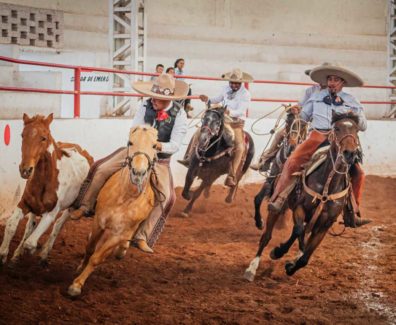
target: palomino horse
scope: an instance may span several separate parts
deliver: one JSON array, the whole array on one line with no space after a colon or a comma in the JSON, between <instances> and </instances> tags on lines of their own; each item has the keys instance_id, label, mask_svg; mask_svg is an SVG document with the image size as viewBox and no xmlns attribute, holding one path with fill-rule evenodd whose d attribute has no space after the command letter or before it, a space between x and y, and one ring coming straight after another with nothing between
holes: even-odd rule
<instances>
[{"instance_id":1,"label":"palomino horse","mask_svg":"<svg viewBox=\"0 0 396 325\"><path fill-rule=\"evenodd\" d=\"M156 160L157 129L139 126L131 129L129 137L128 153L125 163L125 167L111 176L99 193L92 229L84 258L76 271L83 271L73 282L68 291L70 296L79 296L84 283L97 266L104 262L107 257L113 253L120 259L124 256L131 240L141 222L145 220L149 215L157 201L162 201L158 198L161 193L156 188L157 179L153 168Z\"/></svg>"},{"instance_id":2,"label":"palomino horse","mask_svg":"<svg viewBox=\"0 0 396 325\"><path fill-rule=\"evenodd\" d=\"M287 275L292 275L299 269L307 265L311 256L322 240L329 229L346 206L349 193L351 189L351 185L348 172L351 166L355 161L359 146L357 123L359 118L351 113L333 116L333 130L330 136L331 144L324 163L307 176L303 171L302 182L294 190L289 197L288 204L293 212L294 227L290 238L279 246L274 248L269 256L273 259L280 259L287 251L298 237L301 254L294 262L287 262L285 266ZM265 231L260 240L258 252L245 273L246 280L253 281L263 251L271 239L273 227L283 212L277 213L270 211L268 217ZM305 243L304 239L305 235L310 233L309 237Z\"/></svg>"},{"instance_id":3,"label":"palomino horse","mask_svg":"<svg viewBox=\"0 0 396 325\"><path fill-rule=\"evenodd\" d=\"M194 153L191 158L186 177L184 188L182 194L183 198L190 201L183 212L186 216L190 212L194 203L204 189L207 197L209 190L214 181L222 175L228 173L230 163L232 159L232 153L233 147L228 144L224 137L225 132L224 123L224 119L225 107L221 107L214 109L208 109L204 114L197 144ZM251 162L254 155L254 144L250 135L245 131L245 135L248 141L246 154L239 172L237 176L237 185L230 188L226 201L228 203L232 202L236 192L240 180L247 170ZM202 179L200 186L196 189L191 198L190 189L195 177Z\"/></svg>"},{"instance_id":4,"label":"palomino horse","mask_svg":"<svg viewBox=\"0 0 396 325\"><path fill-rule=\"evenodd\" d=\"M255 224L258 229L263 229L263 224L260 209L262 203L264 199L272 195L277 180L282 171L284 163L299 143L306 139L307 131L307 123L298 117L298 115L288 112L286 120L286 135L277 153L272 162L270 170L261 189L254 199L255 213Z\"/></svg>"},{"instance_id":5,"label":"palomino horse","mask_svg":"<svg viewBox=\"0 0 396 325\"><path fill-rule=\"evenodd\" d=\"M45 262L57 236L68 217L68 207L73 203L77 196L81 185L87 175L93 160L89 154L79 146L75 144L56 142L51 135L49 126L53 119L53 113L46 117L39 115L30 118L25 113L23 117L24 127L22 134L22 160L19 167L21 177L27 180L22 197L11 217L7 221L2 244L0 248L0 260L2 264L6 262L10 244L19 223L24 216L29 216L23 237L11 260L16 263L25 248L34 254L39 239L59 214L61 215L55 223L52 232L40 253L41 261ZM36 216L42 216L39 224L35 227Z\"/></svg>"}]
</instances>

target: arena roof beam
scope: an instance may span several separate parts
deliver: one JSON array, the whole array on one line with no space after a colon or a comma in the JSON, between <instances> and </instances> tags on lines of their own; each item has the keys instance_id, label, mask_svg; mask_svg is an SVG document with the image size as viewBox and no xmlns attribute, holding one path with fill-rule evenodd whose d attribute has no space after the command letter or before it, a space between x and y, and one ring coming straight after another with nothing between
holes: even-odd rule
<instances>
[{"instance_id":1,"label":"arena roof beam","mask_svg":"<svg viewBox=\"0 0 396 325\"><path fill-rule=\"evenodd\" d=\"M147 18L144 9L144 0L109 0L109 12L110 16L109 23L109 42L111 65L113 69L128 70L132 70L141 72L145 72L145 65L147 41L146 34L146 24ZM114 110L112 114L118 116L123 115L133 107L137 107L137 98L119 97L113 97L113 104ZM114 74L112 80L112 91L131 91L130 82L143 77L135 75L132 81L130 75Z\"/></svg>"}]
</instances>

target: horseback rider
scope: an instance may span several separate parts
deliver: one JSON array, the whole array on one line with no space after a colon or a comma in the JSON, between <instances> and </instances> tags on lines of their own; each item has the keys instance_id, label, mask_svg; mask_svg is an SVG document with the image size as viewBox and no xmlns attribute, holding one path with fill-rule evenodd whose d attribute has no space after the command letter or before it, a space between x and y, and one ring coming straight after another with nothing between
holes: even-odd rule
<instances>
[{"instance_id":1,"label":"horseback rider","mask_svg":"<svg viewBox=\"0 0 396 325\"><path fill-rule=\"evenodd\" d=\"M270 201L268 208L275 212L280 212L284 204L295 185L296 181L296 177L292 177L293 173L300 171L309 160L314 153L323 143L327 141L331 133L331 127L332 113L344 113L351 111L358 116L359 120L358 126L360 131L365 131L367 127L367 123L362 106L359 101L349 94L343 91L343 87L359 87L363 85L362 79L357 75L351 71L336 64L330 64L316 67L309 73L312 80L320 84L327 84L327 88L311 96L302 108L301 117L303 120L311 122L311 132L305 141L299 145L286 161L283 170ZM357 161L351 168L352 188L357 205L359 205L365 176L363 170Z\"/></svg>"},{"instance_id":2,"label":"horseback rider","mask_svg":"<svg viewBox=\"0 0 396 325\"><path fill-rule=\"evenodd\" d=\"M169 166L171 156L177 152L187 131L187 117L183 108L176 101L186 97L189 88L187 83L177 80L169 74L161 74L157 79L146 82L138 81L133 84L133 88L138 92L151 98L144 101L135 114L131 127L148 124L158 130L158 141L156 146L158 159L155 164L154 169L158 179L158 190L164 194L163 202L154 207L149 217L141 224L134 237L134 244L144 252L153 252L152 248L163 228L167 217L175 201L175 195L172 176ZM126 161L127 154L127 148L122 147L110 155L96 162L91 168L87 178L81 187L79 195L74 205L78 209L71 211L71 218L76 219L93 214L98 194L105 183L112 175L123 167Z\"/></svg>"},{"instance_id":3,"label":"horseback rider","mask_svg":"<svg viewBox=\"0 0 396 325\"><path fill-rule=\"evenodd\" d=\"M230 72L226 73L220 77L224 80L229 81L228 85L224 87L219 95L210 99L205 95L200 95L200 100L208 104L216 104L220 103L227 108L225 113L227 117L225 120L225 127L233 130L234 141L233 144L235 149L232 162L230 166L228 175L225 181L225 185L231 187L235 186L237 181L237 174L242 161L245 148L243 127L245 122L246 114L251 100L251 96L249 90L245 88L242 83L247 82L253 82L253 77L249 74L238 69L234 69ZM197 132L190 143L183 160L179 160L178 162L188 167L190 159L198 139L198 132Z\"/></svg>"},{"instance_id":4,"label":"horseback rider","mask_svg":"<svg viewBox=\"0 0 396 325\"><path fill-rule=\"evenodd\" d=\"M273 159L275 157L286 134L286 126L278 131L274 134L274 138L269 148L263 151L257 163L251 165L250 168L257 171L264 172L268 170ZM287 109L294 114L299 114L299 113L304 105L310 98L314 94L322 90L323 89L327 88L327 83L321 85L317 84L311 86L305 90L303 98L297 104ZM305 74L309 76L312 69L305 70ZM329 65L329 63L325 62L321 65Z\"/></svg>"}]
</instances>

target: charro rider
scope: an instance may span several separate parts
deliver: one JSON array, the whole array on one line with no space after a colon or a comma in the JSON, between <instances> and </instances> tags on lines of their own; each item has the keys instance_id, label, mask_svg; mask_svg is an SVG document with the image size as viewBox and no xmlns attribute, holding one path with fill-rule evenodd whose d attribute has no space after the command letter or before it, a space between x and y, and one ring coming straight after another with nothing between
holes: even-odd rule
<instances>
[{"instance_id":1,"label":"charro rider","mask_svg":"<svg viewBox=\"0 0 396 325\"><path fill-rule=\"evenodd\" d=\"M151 98L144 101L137 111L132 123L132 127L146 124L152 126L158 130L158 141L157 145L158 159L154 169L158 177L158 187L165 197L164 201L154 207L149 217L140 226L134 237L134 242L137 247L146 252L153 252L152 248L164 226L167 217L175 201L175 194L173 186L172 176L169 166L171 156L178 150L187 131L187 117L183 108L175 100L186 98L189 87L185 82L176 80L170 74L161 74L157 79L147 82L138 81L133 84L133 88L138 92ZM97 197L102 187L109 178L124 165L127 155L127 149L123 147L106 157L98 161L92 166L88 176L81 187L80 193L74 205L78 209L71 212L72 219L76 219L93 214Z\"/></svg>"},{"instance_id":2,"label":"charro rider","mask_svg":"<svg viewBox=\"0 0 396 325\"><path fill-rule=\"evenodd\" d=\"M274 134L274 138L269 148L264 151L261 155L258 162L250 166L251 169L256 170L263 172L268 170L273 159L276 155L284 138L286 134L286 126L278 131ZM317 84L311 86L305 90L303 98L298 102L298 104L291 107L288 110L294 114L298 114L301 109L310 98L314 94L322 90L323 89L327 88L327 82L321 85ZM309 76L312 69L305 70L305 74ZM330 64L329 63L325 62L321 65L325 66Z\"/></svg>"},{"instance_id":3,"label":"charro rider","mask_svg":"<svg viewBox=\"0 0 396 325\"><path fill-rule=\"evenodd\" d=\"M228 127L232 128L234 135L234 147L235 149L232 162L230 166L229 173L225 181L225 185L231 187L236 185L236 179L238 171L242 161L245 148L244 141L244 135L243 131L247 110L250 104L251 98L250 92L246 89L242 83L247 82L253 82L253 77L249 74L238 69L234 69L230 72L226 73L220 77L224 80L229 81L228 85L224 87L219 95L210 99L205 95L199 95L200 99L205 103L214 104L220 103L227 108L226 114L228 118L224 121ZM197 132L189 146L183 160L178 161L187 167L197 140Z\"/></svg>"},{"instance_id":4,"label":"charro rider","mask_svg":"<svg viewBox=\"0 0 396 325\"><path fill-rule=\"evenodd\" d=\"M311 131L306 140L297 147L287 160L284 166L283 170L269 204L269 209L278 212L282 209L283 205L294 186L296 177L292 177L292 174L301 170L321 144L328 140L331 128L332 113L345 113L351 111L359 117L359 121L358 126L360 131L365 131L367 126L367 122L364 114L362 105L351 95L343 91L343 87L358 87L363 85L362 79L354 73L336 64L331 64L327 65L322 65L314 69L309 73L312 80L320 84L327 84L327 89L324 89L317 93L313 94L303 107L301 114L301 118L311 122ZM365 176L360 164L357 162L351 167L352 185L353 192L357 203L359 206ZM357 222L358 227L363 223Z\"/></svg>"}]
</instances>

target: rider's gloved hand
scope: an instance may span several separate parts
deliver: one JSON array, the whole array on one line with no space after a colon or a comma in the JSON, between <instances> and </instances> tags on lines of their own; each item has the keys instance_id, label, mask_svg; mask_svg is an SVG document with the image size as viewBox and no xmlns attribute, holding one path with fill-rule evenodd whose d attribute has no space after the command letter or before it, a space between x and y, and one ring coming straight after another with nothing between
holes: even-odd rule
<instances>
[{"instance_id":1,"label":"rider's gloved hand","mask_svg":"<svg viewBox=\"0 0 396 325\"><path fill-rule=\"evenodd\" d=\"M207 103L209 99L208 96L204 95L200 95L199 97L201 101Z\"/></svg>"}]
</instances>

